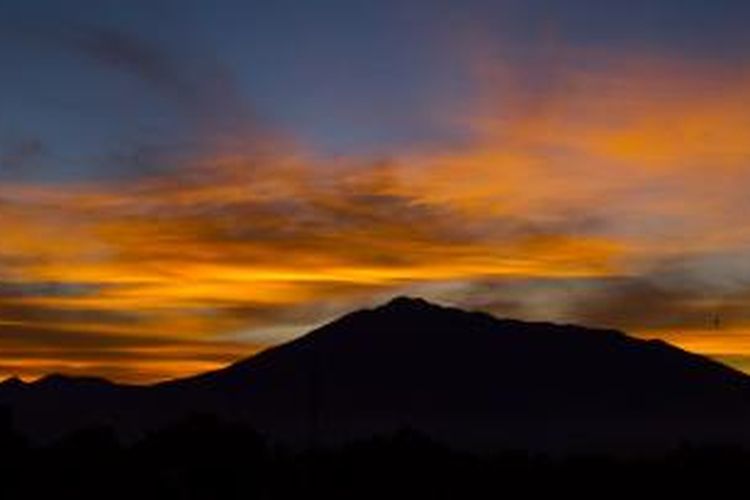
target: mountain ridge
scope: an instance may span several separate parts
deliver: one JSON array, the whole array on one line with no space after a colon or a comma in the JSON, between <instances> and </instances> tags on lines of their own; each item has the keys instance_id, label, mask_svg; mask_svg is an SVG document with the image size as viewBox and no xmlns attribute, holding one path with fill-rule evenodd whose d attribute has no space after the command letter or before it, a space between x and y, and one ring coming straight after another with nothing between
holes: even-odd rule
<instances>
[{"instance_id":1,"label":"mountain ridge","mask_svg":"<svg viewBox=\"0 0 750 500\"><path fill-rule=\"evenodd\" d=\"M458 446L510 445L523 448L608 447L666 445L688 439L714 441L750 440L750 377L720 363L660 341L638 339L616 330L495 318L489 314L436 305L419 298L397 297L381 306L351 312L296 339L214 371L147 386L124 386L99 379L56 376L32 383L0 384L0 402L12 406L29 432L47 436L84 425L104 424L137 433L192 412L207 412L247 422L268 435L286 442L305 442L311 439L336 443L410 426ZM59 417L54 426L44 418L55 410ZM64 398L67 409L55 408Z\"/></svg>"}]
</instances>

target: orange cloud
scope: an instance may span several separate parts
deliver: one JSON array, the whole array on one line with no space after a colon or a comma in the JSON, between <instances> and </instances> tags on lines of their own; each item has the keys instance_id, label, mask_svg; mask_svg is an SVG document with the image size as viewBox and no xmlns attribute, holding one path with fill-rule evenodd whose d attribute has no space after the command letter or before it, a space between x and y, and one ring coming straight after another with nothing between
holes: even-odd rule
<instances>
[{"instance_id":1,"label":"orange cloud","mask_svg":"<svg viewBox=\"0 0 750 500\"><path fill-rule=\"evenodd\" d=\"M632 58L586 70L565 67L543 91L520 86L506 68L488 75L480 109L463 118L474 138L462 146L437 145L396 155L385 163L359 158L319 160L298 151L218 151L196 158L175 172L121 182L56 186L5 183L0 188L0 345L24 345L25 331L44 331L48 342L3 358L0 371L36 375L52 368L140 381L179 375L247 354L239 351L287 338L292 327L304 328L342 310L409 287L438 290L443 284L491 279L602 279L643 275L664 259L747 250L750 237L740 214L747 203L743 187L750 178L750 122L742 111L750 105L750 73L736 72L732 80L711 64L673 64ZM707 346L695 339L680 341L707 352L750 353L744 342ZM48 348L72 332L92 350ZM130 354L143 351L142 341L157 336L176 344L152 349L142 359ZM536 312L573 311L561 297L558 303L539 307ZM112 358L104 365L96 361L96 349L107 349ZM200 350L208 344L215 356L207 360Z\"/></svg>"}]
</instances>

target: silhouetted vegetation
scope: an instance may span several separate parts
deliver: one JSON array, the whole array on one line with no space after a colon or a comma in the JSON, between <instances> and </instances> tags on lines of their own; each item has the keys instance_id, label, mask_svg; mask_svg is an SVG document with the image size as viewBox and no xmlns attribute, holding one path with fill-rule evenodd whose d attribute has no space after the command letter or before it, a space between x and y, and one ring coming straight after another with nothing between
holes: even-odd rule
<instances>
[{"instance_id":1,"label":"silhouetted vegetation","mask_svg":"<svg viewBox=\"0 0 750 500\"><path fill-rule=\"evenodd\" d=\"M479 455L451 450L410 429L336 448L296 451L271 446L252 429L205 415L194 415L125 445L107 427L80 430L45 446L32 446L12 430L8 412L0 411L2 462L0 499L64 498L69 499L288 499L311 498L338 499L460 499L549 498L572 494L577 498L630 498L661 495L669 497L703 494L711 498L722 489L739 488L750 471L750 452L739 448L694 448L686 445L667 455L633 458L598 456L549 456L512 452Z\"/></svg>"}]
</instances>

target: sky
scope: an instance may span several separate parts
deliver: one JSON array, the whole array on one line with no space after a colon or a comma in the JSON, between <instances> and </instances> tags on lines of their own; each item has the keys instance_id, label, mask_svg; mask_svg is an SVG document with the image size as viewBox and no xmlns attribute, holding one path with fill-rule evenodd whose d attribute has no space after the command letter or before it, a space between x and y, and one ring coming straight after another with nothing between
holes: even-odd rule
<instances>
[{"instance_id":1,"label":"sky","mask_svg":"<svg viewBox=\"0 0 750 500\"><path fill-rule=\"evenodd\" d=\"M750 30L750 4L740 0L594 0L166 1L0 0L0 376L37 377L50 372L100 376L140 384L214 369L301 334L345 312L406 294L502 316L619 328L645 338L659 338L750 371L750 201Z\"/></svg>"}]
</instances>

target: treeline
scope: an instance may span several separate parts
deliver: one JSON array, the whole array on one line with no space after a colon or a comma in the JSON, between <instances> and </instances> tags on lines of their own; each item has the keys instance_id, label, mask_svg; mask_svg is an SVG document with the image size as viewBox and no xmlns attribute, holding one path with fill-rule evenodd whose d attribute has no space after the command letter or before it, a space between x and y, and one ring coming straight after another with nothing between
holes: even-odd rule
<instances>
[{"instance_id":1,"label":"treeline","mask_svg":"<svg viewBox=\"0 0 750 500\"><path fill-rule=\"evenodd\" d=\"M453 451L418 433L407 430L334 449L294 452L271 446L259 434L246 427L207 416L193 416L147 436L135 444L123 445L110 428L95 428L79 431L49 445L35 447L11 429L9 418L5 414L0 420L0 499L160 499L347 499L450 499L583 498L612 499L696 497L715 498L723 491L735 491L744 496L746 478L750 477L750 453L741 449L684 447L662 457L636 460L597 456L552 457L515 452L478 455Z\"/></svg>"}]
</instances>

